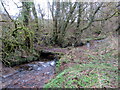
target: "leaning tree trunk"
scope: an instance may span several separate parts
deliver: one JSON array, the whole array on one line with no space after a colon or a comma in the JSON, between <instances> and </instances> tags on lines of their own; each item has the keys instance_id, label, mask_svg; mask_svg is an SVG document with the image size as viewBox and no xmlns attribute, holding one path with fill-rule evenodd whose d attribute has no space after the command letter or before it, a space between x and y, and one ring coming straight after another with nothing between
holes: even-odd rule
<instances>
[{"instance_id":1,"label":"leaning tree trunk","mask_svg":"<svg viewBox=\"0 0 120 90\"><path fill-rule=\"evenodd\" d=\"M10 14L9 14L4 5L2 1L1 0L1 4L3 7L10 20L14 23L15 29L17 29L17 22L11 18Z\"/></svg>"}]
</instances>

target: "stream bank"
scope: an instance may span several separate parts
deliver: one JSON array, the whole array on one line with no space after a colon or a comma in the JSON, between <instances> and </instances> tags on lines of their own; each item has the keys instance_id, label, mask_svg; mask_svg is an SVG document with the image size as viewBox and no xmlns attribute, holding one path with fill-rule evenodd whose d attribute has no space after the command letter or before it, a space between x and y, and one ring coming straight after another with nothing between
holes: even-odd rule
<instances>
[{"instance_id":1,"label":"stream bank","mask_svg":"<svg viewBox=\"0 0 120 90\"><path fill-rule=\"evenodd\" d=\"M44 62L37 61L33 62L26 64L18 66L16 66L12 68L9 68L13 71L8 70L7 68L6 72L4 68L4 71L2 75L2 87L5 88L42 88L45 83L54 76L55 70L55 61L51 61L45 62ZM8 71L10 72L7 72Z\"/></svg>"},{"instance_id":2,"label":"stream bank","mask_svg":"<svg viewBox=\"0 0 120 90\"><path fill-rule=\"evenodd\" d=\"M0 77L2 80L2 87L5 88L43 88L44 84L48 82L50 79L54 77L55 73L56 65L55 67L57 59L54 57L56 57L55 54L61 53L61 55L63 55L72 50L69 48L65 49L67 48L60 49L62 48L46 48L45 50L44 48L44 52L43 50L40 56L41 57L40 60L32 62L27 63L17 66L11 67L13 68L8 67L4 67L3 65L2 77ZM77 47L77 48L81 48L85 49L85 48L87 49L92 47L90 43L89 43L86 45L81 47ZM95 43L100 43L96 41ZM79 55L80 55L80 53L76 53Z\"/></svg>"},{"instance_id":3,"label":"stream bank","mask_svg":"<svg viewBox=\"0 0 120 90\"><path fill-rule=\"evenodd\" d=\"M55 67L56 61L55 59L51 61L46 60L48 61L36 61L25 64L24 64L17 66L11 67L7 67L3 66L2 71L2 77L0 77L2 80L2 88L42 88L45 83L53 77L55 72Z\"/></svg>"},{"instance_id":4,"label":"stream bank","mask_svg":"<svg viewBox=\"0 0 120 90\"><path fill-rule=\"evenodd\" d=\"M2 81L2 88L42 88L44 84L54 76L55 72L56 63L58 60L55 54L54 54L50 52L41 52L40 57L40 58L36 60L38 61L34 61L27 63L26 62L20 65L16 65L12 67L7 67L3 65L2 66L2 76L0 78Z\"/></svg>"},{"instance_id":5,"label":"stream bank","mask_svg":"<svg viewBox=\"0 0 120 90\"><path fill-rule=\"evenodd\" d=\"M59 66L59 72L57 76L51 80L46 84L45 84L44 88L116 88L116 90L119 86L118 85L119 76L118 78L118 71L119 73L118 66L118 39L116 38L110 37L103 40L94 40L89 42L88 45L85 46L72 48L67 54L61 57L59 61L60 65Z\"/></svg>"}]
</instances>

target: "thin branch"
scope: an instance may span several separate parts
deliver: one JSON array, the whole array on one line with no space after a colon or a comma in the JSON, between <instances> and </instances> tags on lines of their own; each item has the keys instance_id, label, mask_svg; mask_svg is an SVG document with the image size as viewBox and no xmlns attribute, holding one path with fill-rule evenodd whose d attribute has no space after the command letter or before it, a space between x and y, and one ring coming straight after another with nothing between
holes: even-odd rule
<instances>
[{"instance_id":1,"label":"thin branch","mask_svg":"<svg viewBox=\"0 0 120 90\"><path fill-rule=\"evenodd\" d=\"M94 20L94 22L97 21L102 21L107 20L113 17L117 12L115 12L115 13L108 17L103 19Z\"/></svg>"},{"instance_id":2,"label":"thin branch","mask_svg":"<svg viewBox=\"0 0 120 90\"><path fill-rule=\"evenodd\" d=\"M22 6L18 6L17 3L16 3L12 0L13 2L17 7L18 8L22 8Z\"/></svg>"},{"instance_id":3,"label":"thin branch","mask_svg":"<svg viewBox=\"0 0 120 90\"><path fill-rule=\"evenodd\" d=\"M1 21L0 22L9 22L4 20L3 20Z\"/></svg>"},{"instance_id":4,"label":"thin branch","mask_svg":"<svg viewBox=\"0 0 120 90\"><path fill-rule=\"evenodd\" d=\"M53 12L55 11L53 11L54 9L52 4L52 8L49 1L48 4L48 5L50 9L50 11L52 15L53 20L54 20L54 16Z\"/></svg>"},{"instance_id":5,"label":"thin branch","mask_svg":"<svg viewBox=\"0 0 120 90\"><path fill-rule=\"evenodd\" d=\"M11 20L12 21L14 21L9 14L4 5L2 1L1 2L1 3L4 9L8 16Z\"/></svg>"},{"instance_id":6,"label":"thin branch","mask_svg":"<svg viewBox=\"0 0 120 90\"><path fill-rule=\"evenodd\" d=\"M97 8L93 14L90 20L90 21L87 26L81 29L80 31L82 32L91 26L91 25L94 21L94 18L96 14L99 10L103 4L103 1Z\"/></svg>"},{"instance_id":7,"label":"thin branch","mask_svg":"<svg viewBox=\"0 0 120 90\"><path fill-rule=\"evenodd\" d=\"M113 13L111 16L101 19L97 19L92 22L100 21L104 21L107 20L111 18L115 15L116 15L117 12ZM81 20L84 21L88 21L86 20ZM89 20L91 19L86 18Z\"/></svg>"},{"instance_id":8,"label":"thin branch","mask_svg":"<svg viewBox=\"0 0 120 90\"><path fill-rule=\"evenodd\" d=\"M39 3L38 6L40 15L41 13L42 21L45 15L44 11L43 13L43 8L42 10Z\"/></svg>"},{"instance_id":9,"label":"thin branch","mask_svg":"<svg viewBox=\"0 0 120 90\"><path fill-rule=\"evenodd\" d=\"M76 1L73 6L72 8L71 6L71 10L70 10L67 18L65 19L67 19L63 27L64 27L62 31L63 31L62 35L64 33L68 25L70 19L76 7L77 3Z\"/></svg>"}]
</instances>

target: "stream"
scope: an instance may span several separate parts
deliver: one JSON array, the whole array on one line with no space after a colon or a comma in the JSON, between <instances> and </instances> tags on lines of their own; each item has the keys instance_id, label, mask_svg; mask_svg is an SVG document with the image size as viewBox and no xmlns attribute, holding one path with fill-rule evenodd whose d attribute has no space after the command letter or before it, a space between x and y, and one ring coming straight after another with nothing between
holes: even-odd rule
<instances>
[{"instance_id":1,"label":"stream","mask_svg":"<svg viewBox=\"0 0 120 90\"><path fill-rule=\"evenodd\" d=\"M2 75L0 76L0 80L2 80L2 88L43 88L44 84L48 82L48 80L49 80L54 77L55 73L56 63L56 59L51 58L53 59L49 60L42 60L42 59L39 61L29 62L31 63L24 64L17 66L11 67L7 67L3 66L2 69ZM98 40L94 41L95 45L93 47L98 46L98 45L100 43L105 41L103 40ZM90 43L88 43L84 46L90 49L92 46ZM46 55L48 54L44 54L44 55L41 56L47 57ZM44 61L45 62L42 62L40 61ZM60 51L62 50L57 50ZM95 44L97 43L98 43L98 44Z\"/></svg>"},{"instance_id":2,"label":"stream","mask_svg":"<svg viewBox=\"0 0 120 90\"><path fill-rule=\"evenodd\" d=\"M2 78L2 88L42 88L44 84L54 76L55 70L55 60L51 61L44 62L38 61L37 61L26 64L21 65L10 68L6 67L3 67L2 76L2 77L0 77L1 78Z\"/></svg>"}]
</instances>

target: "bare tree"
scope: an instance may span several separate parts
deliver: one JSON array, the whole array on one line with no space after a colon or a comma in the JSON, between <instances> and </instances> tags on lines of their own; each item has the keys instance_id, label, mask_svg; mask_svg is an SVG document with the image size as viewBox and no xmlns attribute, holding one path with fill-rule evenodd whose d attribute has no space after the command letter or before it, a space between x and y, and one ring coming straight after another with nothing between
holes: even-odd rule
<instances>
[{"instance_id":1,"label":"bare tree","mask_svg":"<svg viewBox=\"0 0 120 90\"><path fill-rule=\"evenodd\" d=\"M71 19L73 23L75 19L72 17L73 14L77 4L77 2L75 2L72 6L71 2L62 2L64 3L56 2L52 2L52 4L50 7L50 3L48 3L49 5L53 20L54 25L53 28L53 41L54 43L59 45L62 46L62 44L63 44L66 31L67 28L70 22Z\"/></svg>"}]
</instances>

